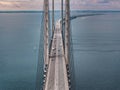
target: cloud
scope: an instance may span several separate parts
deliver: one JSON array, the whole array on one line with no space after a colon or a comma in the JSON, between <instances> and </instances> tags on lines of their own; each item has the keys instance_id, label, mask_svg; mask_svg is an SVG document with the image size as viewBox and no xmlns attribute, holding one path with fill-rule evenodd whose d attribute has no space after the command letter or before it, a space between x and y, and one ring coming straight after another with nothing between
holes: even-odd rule
<instances>
[{"instance_id":1,"label":"cloud","mask_svg":"<svg viewBox=\"0 0 120 90\"><path fill-rule=\"evenodd\" d=\"M74 5L71 5L71 8L74 9L84 9L91 10L89 9L100 10L107 10L105 9L109 10L107 9L112 10L120 10L120 0L72 0L71 3L72 4L73 2Z\"/></svg>"},{"instance_id":2,"label":"cloud","mask_svg":"<svg viewBox=\"0 0 120 90\"><path fill-rule=\"evenodd\" d=\"M30 9L31 10L42 9L43 5L43 1L42 0L38 1L40 0L9 0L3 1L5 0L0 0L0 10L22 10L26 9L29 10Z\"/></svg>"},{"instance_id":3,"label":"cloud","mask_svg":"<svg viewBox=\"0 0 120 90\"><path fill-rule=\"evenodd\" d=\"M98 3L109 3L111 1L107 0L99 0Z\"/></svg>"},{"instance_id":4,"label":"cloud","mask_svg":"<svg viewBox=\"0 0 120 90\"><path fill-rule=\"evenodd\" d=\"M118 9L119 11L120 7L120 0L70 0L71 4L71 9ZM43 1L45 0L0 0L0 10L42 10L43 8ZM56 9L60 9L60 1L62 0L55 0L55 7ZM51 7L51 1L53 0L49 0L50 4L50 9Z\"/></svg>"}]
</instances>

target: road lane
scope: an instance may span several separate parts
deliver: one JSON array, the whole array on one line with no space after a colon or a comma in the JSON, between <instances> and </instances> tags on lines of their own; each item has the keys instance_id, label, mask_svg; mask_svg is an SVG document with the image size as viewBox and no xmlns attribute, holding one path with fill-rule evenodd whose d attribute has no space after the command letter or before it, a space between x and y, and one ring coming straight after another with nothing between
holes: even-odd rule
<instances>
[{"instance_id":1,"label":"road lane","mask_svg":"<svg viewBox=\"0 0 120 90\"><path fill-rule=\"evenodd\" d=\"M56 25L53 38L52 47L50 55L50 60L48 66L48 70L46 79L45 86L44 90L69 90L68 82L67 73L65 58L64 52L63 43L60 25L60 21L59 20L56 24Z\"/></svg>"}]
</instances>

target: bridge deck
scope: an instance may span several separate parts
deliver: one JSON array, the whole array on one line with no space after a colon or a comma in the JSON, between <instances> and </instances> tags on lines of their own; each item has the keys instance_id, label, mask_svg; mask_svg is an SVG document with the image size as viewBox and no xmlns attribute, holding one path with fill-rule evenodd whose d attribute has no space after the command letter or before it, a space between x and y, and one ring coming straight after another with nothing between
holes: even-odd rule
<instances>
[{"instance_id":1,"label":"bridge deck","mask_svg":"<svg viewBox=\"0 0 120 90\"><path fill-rule=\"evenodd\" d=\"M48 71L45 84L44 90L69 90L68 82L67 73L65 58L64 54L64 50L63 46L62 37L60 26L60 22L59 20L56 24L56 29L55 29L52 43L52 47L50 55L50 59L48 67Z\"/></svg>"}]
</instances>

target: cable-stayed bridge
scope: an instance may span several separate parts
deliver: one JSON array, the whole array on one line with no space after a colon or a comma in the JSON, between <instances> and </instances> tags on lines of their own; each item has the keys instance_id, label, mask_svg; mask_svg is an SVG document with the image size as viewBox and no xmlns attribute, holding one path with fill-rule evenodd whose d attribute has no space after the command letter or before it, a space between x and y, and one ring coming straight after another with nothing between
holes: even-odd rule
<instances>
[{"instance_id":1,"label":"cable-stayed bridge","mask_svg":"<svg viewBox=\"0 0 120 90\"><path fill-rule=\"evenodd\" d=\"M75 88L74 78L73 61L72 48L72 44L70 20L70 0L61 0L61 15L60 13L61 18L55 24L54 21L55 20L54 13L54 0L52 0L52 17L50 17L49 4L49 0L44 0L43 14L42 17L43 19L41 23L42 24L41 29L40 37L39 54L38 66L37 71L36 86L36 90L76 90L73 88ZM50 20L51 18L52 20L52 29L51 31L50 24L51 26ZM64 6L65 8L65 9L63 8Z\"/></svg>"}]
</instances>

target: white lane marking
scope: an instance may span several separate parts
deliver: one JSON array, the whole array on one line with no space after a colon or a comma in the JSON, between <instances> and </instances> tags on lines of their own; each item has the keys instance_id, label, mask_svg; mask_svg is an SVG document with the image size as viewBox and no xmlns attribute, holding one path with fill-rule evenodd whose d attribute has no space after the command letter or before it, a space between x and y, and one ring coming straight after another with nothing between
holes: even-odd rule
<instances>
[{"instance_id":1,"label":"white lane marking","mask_svg":"<svg viewBox=\"0 0 120 90\"><path fill-rule=\"evenodd\" d=\"M55 80L54 78L55 82L55 86L54 90L59 90L58 83L58 71L59 73L58 68L58 64L59 66L58 61L58 36L57 34L56 41L56 57L55 61L56 59L55 64ZM56 33L58 34L58 30Z\"/></svg>"}]
</instances>

